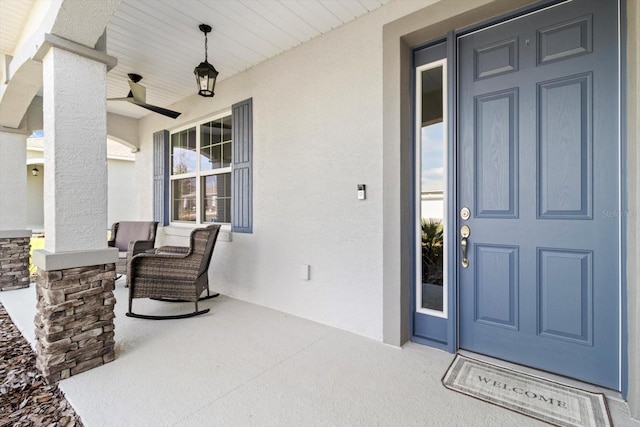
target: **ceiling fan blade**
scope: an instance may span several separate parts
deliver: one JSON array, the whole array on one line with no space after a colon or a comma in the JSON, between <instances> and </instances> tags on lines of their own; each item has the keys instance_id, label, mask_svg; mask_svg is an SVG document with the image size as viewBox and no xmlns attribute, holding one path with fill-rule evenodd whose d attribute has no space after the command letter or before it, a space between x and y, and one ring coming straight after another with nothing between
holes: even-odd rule
<instances>
[{"instance_id":1,"label":"ceiling fan blade","mask_svg":"<svg viewBox=\"0 0 640 427\"><path fill-rule=\"evenodd\" d=\"M135 101L142 103L146 103L146 88L143 86L139 84L132 81L128 81L131 90L130 92L130 96L132 95Z\"/></svg>"},{"instance_id":2,"label":"ceiling fan blade","mask_svg":"<svg viewBox=\"0 0 640 427\"><path fill-rule=\"evenodd\" d=\"M106 100L119 101L126 101L138 106L174 119L178 117L181 113L156 106L148 104L146 104L146 88L138 83L142 78L140 75L132 73L128 74L130 79L128 82L130 89L127 97L121 98L110 98Z\"/></svg>"},{"instance_id":3,"label":"ceiling fan blade","mask_svg":"<svg viewBox=\"0 0 640 427\"><path fill-rule=\"evenodd\" d=\"M149 110L166 116L174 119L181 115L181 113L156 106L144 103L138 102L135 100L130 100L129 102Z\"/></svg>"}]
</instances>

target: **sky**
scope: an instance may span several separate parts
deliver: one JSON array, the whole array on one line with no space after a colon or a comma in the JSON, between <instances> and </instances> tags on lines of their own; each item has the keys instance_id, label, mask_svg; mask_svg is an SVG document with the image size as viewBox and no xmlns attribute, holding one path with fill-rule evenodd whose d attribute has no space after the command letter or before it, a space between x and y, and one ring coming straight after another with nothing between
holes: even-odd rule
<instances>
[{"instance_id":1,"label":"sky","mask_svg":"<svg viewBox=\"0 0 640 427\"><path fill-rule=\"evenodd\" d=\"M440 191L444 191L444 178L443 151L444 147L443 138L443 122L430 125L422 128L422 154L421 152L422 164L421 178L422 186L422 192Z\"/></svg>"}]
</instances>

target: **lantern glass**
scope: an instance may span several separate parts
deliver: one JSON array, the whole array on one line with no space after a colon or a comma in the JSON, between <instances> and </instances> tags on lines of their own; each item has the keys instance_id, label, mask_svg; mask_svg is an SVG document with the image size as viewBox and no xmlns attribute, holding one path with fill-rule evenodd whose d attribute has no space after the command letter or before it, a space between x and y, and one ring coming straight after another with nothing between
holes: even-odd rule
<instances>
[{"instance_id":1,"label":"lantern glass","mask_svg":"<svg viewBox=\"0 0 640 427\"><path fill-rule=\"evenodd\" d=\"M218 73L216 69L209 63L206 61L201 63L194 69L194 73L198 87L198 91L199 95L206 97L210 97L214 96L214 91L216 80Z\"/></svg>"}]
</instances>

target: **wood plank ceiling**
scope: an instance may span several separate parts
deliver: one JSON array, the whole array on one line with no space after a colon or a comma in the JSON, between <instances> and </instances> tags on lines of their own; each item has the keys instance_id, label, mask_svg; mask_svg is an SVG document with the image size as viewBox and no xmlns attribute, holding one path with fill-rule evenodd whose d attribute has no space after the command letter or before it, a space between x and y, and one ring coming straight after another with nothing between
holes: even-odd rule
<instances>
[{"instance_id":1,"label":"wood plank ceiling","mask_svg":"<svg viewBox=\"0 0 640 427\"><path fill-rule=\"evenodd\" d=\"M107 97L125 97L129 91L127 74L133 72L143 76L142 84L147 88L147 103L165 107L196 92L193 70L204 58L204 37L198 26L202 23L212 26L213 30L208 36L208 59L221 74L217 78L221 81L336 28L388 3L393 0L123 0L107 26L107 53L118 58L118 65L107 75ZM37 1L50 0L0 0L0 54L12 55L17 48L24 28ZM107 105L108 111L137 118L153 113L125 102L109 101Z\"/></svg>"},{"instance_id":2,"label":"wood plank ceiling","mask_svg":"<svg viewBox=\"0 0 640 427\"><path fill-rule=\"evenodd\" d=\"M204 59L204 36L197 26L202 23L212 26L213 30L208 36L208 59L221 74L217 78L221 81L336 28L387 3L392 0L188 0L123 0L107 27L107 53L118 58L118 65L108 75L108 97L122 97L128 94L127 73L134 72L143 75L142 83L147 89L147 103L165 107L196 92L193 68ZM110 101L107 106L110 111L133 117L142 117L150 112L127 103Z\"/></svg>"},{"instance_id":3,"label":"wood plank ceiling","mask_svg":"<svg viewBox=\"0 0 640 427\"><path fill-rule=\"evenodd\" d=\"M12 55L21 36L23 27L24 27L35 2L35 0L0 0L0 54ZM1 74L5 70L0 70Z\"/></svg>"}]
</instances>

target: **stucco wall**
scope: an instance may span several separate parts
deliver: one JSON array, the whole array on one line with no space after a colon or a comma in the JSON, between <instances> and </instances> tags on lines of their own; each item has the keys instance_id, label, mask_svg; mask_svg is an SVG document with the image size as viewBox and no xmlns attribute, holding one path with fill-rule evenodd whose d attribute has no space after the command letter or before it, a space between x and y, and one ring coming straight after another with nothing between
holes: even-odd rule
<instances>
[{"instance_id":1,"label":"stucco wall","mask_svg":"<svg viewBox=\"0 0 640 427\"><path fill-rule=\"evenodd\" d=\"M27 186L26 190L27 204L27 227L34 232L44 232L44 209L43 205L44 197L43 193L44 177L44 165L38 163L37 168L40 170L38 176L33 176L31 171L35 165L27 165L25 170ZM42 153L37 153L42 157Z\"/></svg>"},{"instance_id":2,"label":"stucco wall","mask_svg":"<svg viewBox=\"0 0 640 427\"><path fill-rule=\"evenodd\" d=\"M213 100L195 96L170 108L183 112L178 122L152 114L141 121L141 150L138 154L137 180L147 184L140 187L141 215L152 215L151 149L152 133L164 128L169 129L228 108L234 103L252 97L254 132L254 234L233 234L231 242L219 241L212 262L212 287L225 294L325 323L379 340L382 334L382 26L387 22L423 7L431 1L393 2L354 22L328 33L230 79L219 82ZM367 184L367 200L357 201L357 184ZM311 281L301 280L301 264L311 265ZM164 242L186 244L186 239L169 235L164 237Z\"/></svg>"},{"instance_id":3,"label":"stucco wall","mask_svg":"<svg viewBox=\"0 0 640 427\"><path fill-rule=\"evenodd\" d=\"M135 164L130 160L107 159L108 177L108 202L107 223L109 227L115 222L119 221L143 219L137 216L134 186L132 184L135 178Z\"/></svg>"},{"instance_id":4,"label":"stucco wall","mask_svg":"<svg viewBox=\"0 0 640 427\"><path fill-rule=\"evenodd\" d=\"M130 149L137 149L139 144L138 135L138 120L112 113L107 113L107 131L109 138L126 146Z\"/></svg>"}]
</instances>

